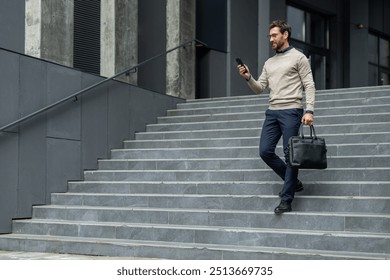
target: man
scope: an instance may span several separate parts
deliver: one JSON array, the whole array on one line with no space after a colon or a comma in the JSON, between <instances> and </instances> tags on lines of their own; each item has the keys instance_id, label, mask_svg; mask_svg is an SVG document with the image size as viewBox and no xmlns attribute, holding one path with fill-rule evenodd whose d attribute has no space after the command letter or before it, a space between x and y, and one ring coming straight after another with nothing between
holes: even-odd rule
<instances>
[{"instance_id":1,"label":"man","mask_svg":"<svg viewBox=\"0 0 390 280\"><path fill-rule=\"evenodd\" d=\"M309 62L305 55L289 45L289 39L291 35L291 28L287 22L279 20L271 22L269 29L269 39L273 50L277 53L265 62L262 72L258 80L255 80L250 73L249 68L245 65L238 65L239 74L246 79L250 88L257 94L261 93L267 88L269 88L269 107L265 113L266 116L263 125L260 138L260 156L265 162L270 167L284 180L284 186L279 194L281 201L274 211L276 215L292 211L291 204L294 198L294 193L303 190L303 185L298 179L298 169L289 165L289 156L288 141L290 137L298 135L299 129L301 122L306 125L313 125L314 119L313 115L314 111L315 87ZM275 154L275 149L278 142L283 135L283 148L285 157L285 161ZM306 109L304 114L302 101L303 97L303 89L305 90L306 100Z\"/></svg>"}]
</instances>

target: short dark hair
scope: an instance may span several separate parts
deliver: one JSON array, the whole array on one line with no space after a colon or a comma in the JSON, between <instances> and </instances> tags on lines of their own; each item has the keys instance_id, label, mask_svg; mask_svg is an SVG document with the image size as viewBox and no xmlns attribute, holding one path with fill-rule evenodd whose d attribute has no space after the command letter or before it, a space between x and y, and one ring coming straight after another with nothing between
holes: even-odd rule
<instances>
[{"instance_id":1,"label":"short dark hair","mask_svg":"<svg viewBox=\"0 0 390 280\"><path fill-rule=\"evenodd\" d=\"M286 21L282 20L275 20L270 24L269 29L271 29L275 27L279 27L280 31L282 34L287 31L288 33L288 40L290 39L291 35L291 27Z\"/></svg>"}]
</instances>

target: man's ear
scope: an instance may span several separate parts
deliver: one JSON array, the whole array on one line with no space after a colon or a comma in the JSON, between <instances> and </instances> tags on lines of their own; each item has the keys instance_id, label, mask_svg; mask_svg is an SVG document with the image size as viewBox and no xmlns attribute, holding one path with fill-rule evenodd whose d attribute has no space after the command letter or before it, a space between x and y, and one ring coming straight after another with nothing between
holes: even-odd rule
<instances>
[{"instance_id":1,"label":"man's ear","mask_svg":"<svg viewBox=\"0 0 390 280\"><path fill-rule=\"evenodd\" d=\"M287 39L288 37L288 31L285 31L283 34L284 39Z\"/></svg>"}]
</instances>

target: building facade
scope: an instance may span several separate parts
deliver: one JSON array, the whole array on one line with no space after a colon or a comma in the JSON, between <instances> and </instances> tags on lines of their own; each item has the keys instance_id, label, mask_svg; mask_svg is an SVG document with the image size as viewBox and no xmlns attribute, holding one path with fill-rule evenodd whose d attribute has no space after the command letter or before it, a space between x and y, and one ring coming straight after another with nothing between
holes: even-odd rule
<instances>
[{"instance_id":1,"label":"building facade","mask_svg":"<svg viewBox=\"0 0 390 280\"><path fill-rule=\"evenodd\" d=\"M390 68L389 56L390 34L390 20L384 15L390 8L390 2L383 0L319 0L313 1L301 0L141 0L21 0L17 1L0 1L1 12L0 47L12 50L106 77L110 76L189 40L198 39L208 45L200 47L195 45L181 49L145 65L123 78L130 83L156 91L186 98L196 98L250 94L246 86L242 84L235 68L235 57L241 57L250 67L253 73L259 75L265 60L272 54L267 37L269 23L275 19L286 19L293 26L292 44L310 58L317 89L384 85L389 84Z\"/></svg>"}]
</instances>

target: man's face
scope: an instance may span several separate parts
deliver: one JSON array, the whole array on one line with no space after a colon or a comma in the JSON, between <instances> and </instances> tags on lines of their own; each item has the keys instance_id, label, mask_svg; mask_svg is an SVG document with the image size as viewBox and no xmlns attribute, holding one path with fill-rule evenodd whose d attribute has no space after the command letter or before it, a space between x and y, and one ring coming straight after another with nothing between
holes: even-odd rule
<instances>
[{"instance_id":1,"label":"man's face","mask_svg":"<svg viewBox=\"0 0 390 280\"><path fill-rule=\"evenodd\" d=\"M279 27L275 27L269 30L269 37L272 49L276 51L281 50L287 41L288 33L287 31L282 34Z\"/></svg>"}]
</instances>

